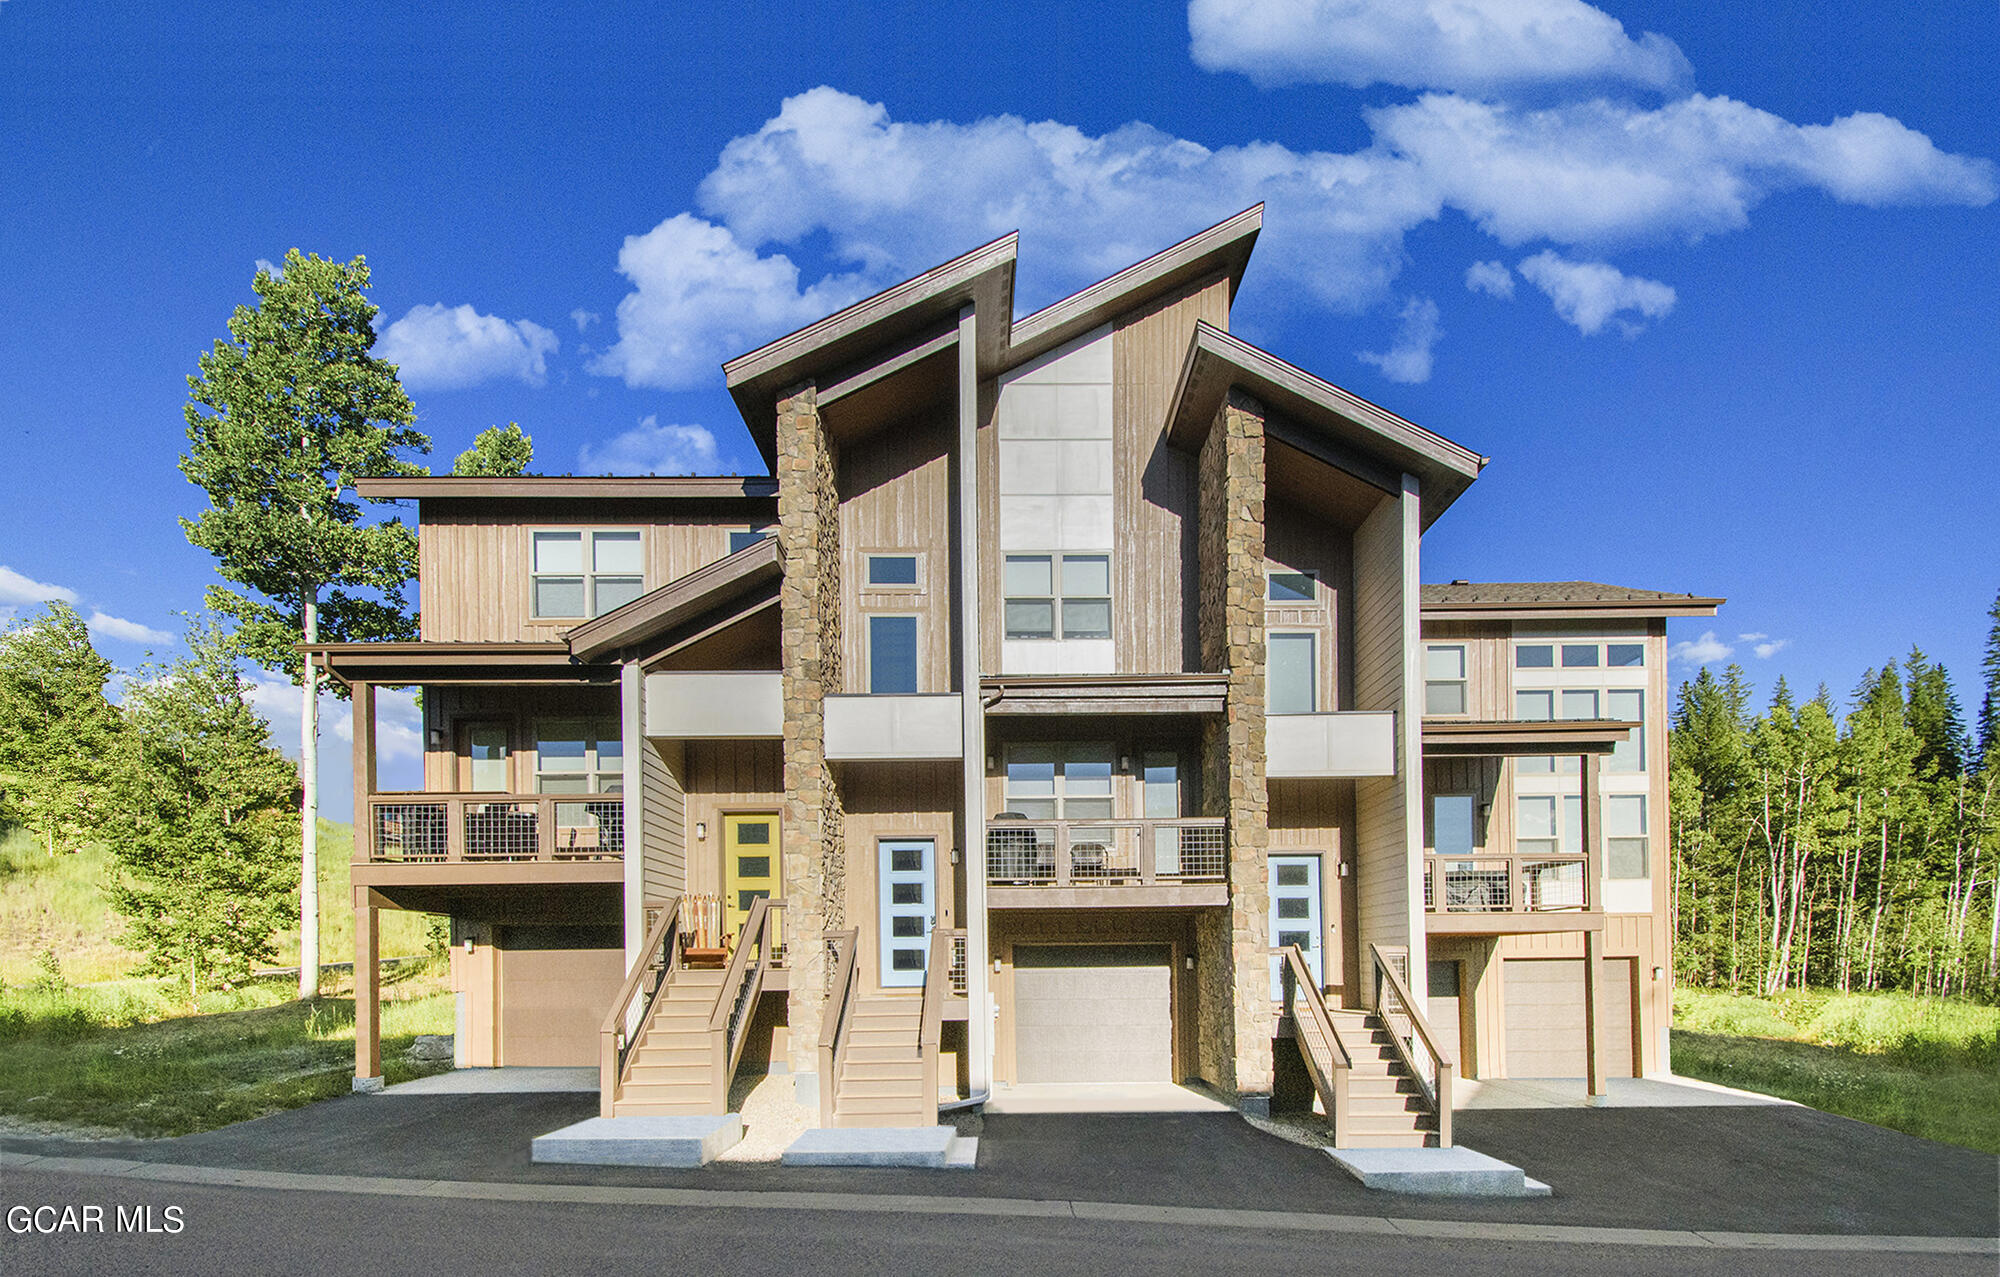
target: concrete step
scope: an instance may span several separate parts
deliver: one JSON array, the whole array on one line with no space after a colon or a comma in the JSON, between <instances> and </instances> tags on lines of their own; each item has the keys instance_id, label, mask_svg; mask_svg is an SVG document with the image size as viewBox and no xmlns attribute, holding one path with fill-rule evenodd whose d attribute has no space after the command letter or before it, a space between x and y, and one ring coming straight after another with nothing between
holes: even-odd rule
<instances>
[{"instance_id":1,"label":"concrete step","mask_svg":"<svg viewBox=\"0 0 2000 1277\"><path fill-rule=\"evenodd\" d=\"M669 1167L696 1167L706 1163L742 1139L742 1125L738 1115L621 1114L610 1118L592 1118L533 1139L530 1156L534 1162Z\"/></svg>"},{"instance_id":2,"label":"concrete step","mask_svg":"<svg viewBox=\"0 0 2000 1277\"><path fill-rule=\"evenodd\" d=\"M1371 1190L1428 1195L1511 1197L1548 1196L1550 1187L1525 1176L1519 1168L1459 1145L1451 1148L1373 1146L1329 1149L1329 1155Z\"/></svg>"},{"instance_id":3,"label":"concrete step","mask_svg":"<svg viewBox=\"0 0 2000 1277\"><path fill-rule=\"evenodd\" d=\"M822 1128L805 1131L785 1152L782 1159L785 1165L922 1167L943 1168L951 1164L957 1136L951 1127L928 1124L900 1129L886 1129L882 1126Z\"/></svg>"}]
</instances>

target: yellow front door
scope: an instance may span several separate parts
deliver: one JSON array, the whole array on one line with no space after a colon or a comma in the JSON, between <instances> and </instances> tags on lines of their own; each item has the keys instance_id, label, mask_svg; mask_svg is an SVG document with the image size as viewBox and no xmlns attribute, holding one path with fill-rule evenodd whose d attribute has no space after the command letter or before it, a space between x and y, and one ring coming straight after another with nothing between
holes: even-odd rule
<instances>
[{"instance_id":1,"label":"yellow front door","mask_svg":"<svg viewBox=\"0 0 2000 1277\"><path fill-rule=\"evenodd\" d=\"M734 814L723 817L725 868L725 929L731 937L739 936L754 901L760 897L775 898L780 894L780 869L777 815L772 814ZM773 941L778 937L776 919L772 920Z\"/></svg>"}]
</instances>

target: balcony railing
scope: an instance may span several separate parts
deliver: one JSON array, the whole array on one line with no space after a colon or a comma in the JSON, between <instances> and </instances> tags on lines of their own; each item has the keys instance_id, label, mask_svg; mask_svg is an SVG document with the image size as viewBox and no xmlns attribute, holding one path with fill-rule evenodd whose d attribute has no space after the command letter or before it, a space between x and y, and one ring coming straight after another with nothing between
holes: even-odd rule
<instances>
[{"instance_id":1,"label":"balcony railing","mask_svg":"<svg viewBox=\"0 0 2000 1277\"><path fill-rule=\"evenodd\" d=\"M1424 891L1425 911L1454 913L1581 912L1587 908L1585 859L1581 857L1515 854L1494 856L1426 856Z\"/></svg>"},{"instance_id":2,"label":"balcony railing","mask_svg":"<svg viewBox=\"0 0 2000 1277\"><path fill-rule=\"evenodd\" d=\"M996 885L1069 887L1167 884L1224 880L1227 869L1226 823L1220 818L1138 820L1038 821L1002 817L987 823L986 856L988 882Z\"/></svg>"},{"instance_id":3,"label":"balcony railing","mask_svg":"<svg viewBox=\"0 0 2000 1277\"><path fill-rule=\"evenodd\" d=\"M374 795L368 798L364 837L356 848L357 861L416 864L589 861L622 859L624 848L624 799L615 795L553 795L404 793Z\"/></svg>"}]
</instances>

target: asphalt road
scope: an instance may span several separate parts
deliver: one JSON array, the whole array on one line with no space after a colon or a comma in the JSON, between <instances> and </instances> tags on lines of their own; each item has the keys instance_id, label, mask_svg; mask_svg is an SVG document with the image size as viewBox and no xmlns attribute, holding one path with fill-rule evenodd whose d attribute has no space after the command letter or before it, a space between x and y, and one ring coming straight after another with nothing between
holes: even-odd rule
<instances>
[{"instance_id":1,"label":"asphalt road","mask_svg":"<svg viewBox=\"0 0 2000 1277\"><path fill-rule=\"evenodd\" d=\"M8 1168L0 1185L3 1204L99 1205L111 1219L118 1207L178 1208L183 1229L176 1235L115 1232L37 1236L0 1231L0 1273L17 1274L283 1273L310 1274L481 1273L847 1273L1170 1274L1199 1272L1514 1273L1725 1274L1993 1274L1992 1255L1633 1246L1421 1238L1359 1233L1333 1235L1050 1217L1034 1219L873 1212L663 1208L572 1203L473 1201L165 1184Z\"/></svg>"}]
</instances>

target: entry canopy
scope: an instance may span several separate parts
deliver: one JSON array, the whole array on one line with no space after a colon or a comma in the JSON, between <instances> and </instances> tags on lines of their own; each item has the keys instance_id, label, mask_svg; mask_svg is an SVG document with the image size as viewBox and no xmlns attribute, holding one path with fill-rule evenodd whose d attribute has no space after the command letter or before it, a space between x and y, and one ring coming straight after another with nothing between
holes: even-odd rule
<instances>
[{"instance_id":1,"label":"entry canopy","mask_svg":"<svg viewBox=\"0 0 2000 1277\"><path fill-rule=\"evenodd\" d=\"M1168 442L1188 452L1198 451L1229 391L1234 387L1264 406L1268 434L1389 494L1400 493L1403 473L1419 479L1421 523L1427 529L1478 476L1488 459L1250 344L1202 320L1192 335L1168 419Z\"/></svg>"}]
</instances>

